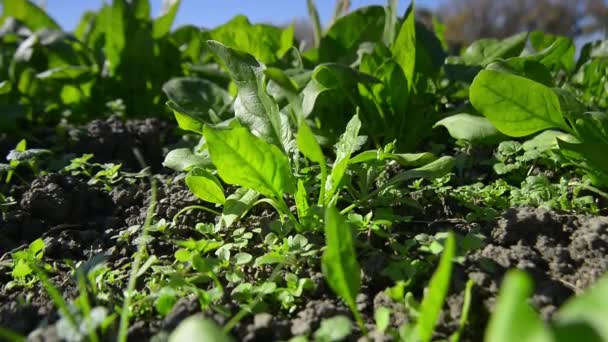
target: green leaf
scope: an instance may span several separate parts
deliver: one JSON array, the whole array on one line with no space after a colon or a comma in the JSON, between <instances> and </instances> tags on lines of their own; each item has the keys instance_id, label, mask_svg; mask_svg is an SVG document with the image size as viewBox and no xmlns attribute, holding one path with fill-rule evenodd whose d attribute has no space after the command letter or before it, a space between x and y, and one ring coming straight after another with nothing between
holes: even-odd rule
<instances>
[{"instance_id":1,"label":"green leaf","mask_svg":"<svg viewBox=\"0 0 608 342\"><path fill-rule=\"evenodd\" d=\"M408 90L411 89L414 81L415 66L416 58L416 38L415 15L415 1L413 0L412 1L405 15L405 19L402 25L399 33L392 48L393 58L401 67L408 82Z\"/></svg>"},{"instance_id":2,"label":"green leaf","mask_svg":"<svg viewBox=\"0 0 608 342\"><path fill-rule=\"evenodd\" d=\"M32 273L33 271L25 260L21 259L19 259L14 266L12 271L11 274L14 278L21 278L26 276Z\"/></svg>"},{"instance_id":3,"label":"green leaf","mask_svg":"<svg viewBox=\"0 0 608 342\"><path fill-rule=\"evenodd\" d=\"M177 301L177 293L173 288L169 287L163 287L160 291L158 296L155 301L154 305L157 312L162 316L166 316L171 310Z\"/></svg>"},{"instance_id":4,"label":"green leaf","mask_svg":"<svg viewBox=\"0 0 608 342\"><path fill-rule=\"evenodd\" d=\"M568 37L549 34L538 31L533 31L530 35L530 43L537 53L526 57L527 58L536 60L544 65L555 70L562 69L568 71L572 71L575 66L575 61L576 47L572 39Z\"/></svg>"},{"instance_id":5,"label":"green leaf","mask_svg":"<svg viewBox=\"0 0 608 342\"><path fill-rule=\"evenodd\" d=\"M385 9L385 24L383 34L383 41L385 46L390 47L392 46L395 39L396 34L396 30L398 26L398 16L397 12L398 8L398 0L388 0Z\"/></svg>"},{"instance_id":6,"label":"green leaf","mask_svg":"<svg viewBox=\"0 0 608 342\"><path fill-rule=\"evenodd\" d=\"M464 113L461 113L447 117L437 122L433 127L442 126L446 128L451 136L456 139L469 141L473 143L486 144L493 145L505 139L505 136L498 131L487 118Z\"/></svg>"},{"instance_id":7,"label":"green leaf","mask_svg":"<svg viewBox=\"0 0 608 342\"><path fill-rule=\"evenodd\" d=\"M360 320L360 315L357 308L356 299L360 289L360 268L357 262L353 238L353 232L349 225L339 213L336 208L332 206L327 208L325 214L325 224L326 248L322 256L321 263L323 274L329 286L336 294L342 298L358 320Z\"/></svg>"},{"instance_id":8,"label":"green leaf","mask_svg":"<svg viewBox=\"0 0 608 342\"><path fill-rule=\"evenodd\" d=\"M317 63L334 62L349 65L357 59L357 51L361 43L366 42L374 42L381 41L383 36L385 17L385 12L383 7L379 6L370 6L358 9L336 20L328 30L325 35L321 40L318 52L318 58Z\"/></svg>"},{"instance_id":9,"label":"green leaf","mask_svg":"<svg viewBox=\"0 0 608 342\"><path fill-rule=\"evenodd\" d=\"M511 270L506 274L501 287L493 315L491 317L485 332L485 341L508 342L515 341L548 342L553 341L543 322L536 312L528 305L528 300L533 291L533 283L529 276L518 270Z\"/></svg>"},{"instance_id":10,"label":"green leaf","mask_svg":"<svg viewBox=\"0 0 608 342\"><path fill-rule=\"evenodd\" d=\"M421 341L426 342L431 340L434 330L436 324L440 314L450 285L450 281L452 270L452 261L455 255L456 249L456 243L454 235L451 232L446 239L444 250L436 270L431 279L428 287L419 309L419 315L417 323L417 329L418 335Z\"/></svg>"},{"instance_id":11,"label":"green leaf","mask_svg":"<svg viewBox=\"0 0 608 342\"><path fill-rule=\"evenodd\" d=\"M199 133L203 123L210 124L217 124L223 121L230 119L232 115L230 108L232 101L231 95L224 89L213 83L206 80L190 77L174 78L164 84L162 89L167 96L169 100L167 104L174 112L179 125L183 129L190 130Z\"/></svg>"},{"instance_id":12,"label":"green leaf","mask_svg":"<svg viewBox=\"0 0 608 342\"><path fill-rule=\"evenodd\" d=\"M562 114L558 97L551 89L541 84L522 77L494 71L486 70L480 72L473 82L470 89L470 101L476 109L490 120L497 129L504 134L515 137L520 137L529 135L545 129L554 128L570 131Z\"/></svg>"},{"instance_id":13,"label":"green leaf","mask_svg":"<svg viewBox=\"0 0 608 342\"><path fill-rule=\"evenodd\" d=\"M298 215L300 221L308 215L309 208L308 199L308 195L302 179L298 179L297 186L297 191L294 197L296 203L296 207Z\"/></svg>"},{"instance_id":14,"label":"green leaf","mask_svg":"<svg viewBox=\"0 0 608 342\"><path fill-rule=\"evenodd\" d=\"M45 243L43 239L39 238L29 244L28 249L32 256L35 256L37 253L42 251L45 247Z\"/></svg>"},{"instance_id":15,"label":"green leaf","mask_svg":"<svg viewBox=\"0 0 608 342\"><path fill-rule=\"evenodd\" d=\"M376 329L381 332L383 332L387 329L390 324L391 309L390 309L386 307L380 307L378 308L377 308L374 314L374 318L376 326Z\"/></svg>"},{"instance_id":16,"label":"green leaf","mask_svg":"<svg viewBox=\"0 0 608 342\"><path fill-rule=\"evenodd\" d=\"M252 207L259 197L259 193L253 190L244 188L239 188L236 192L229 196L226 200L220 221L224 226L225 228L229 228L235 222L246 214Z\"/></svg>"},{"instance_id":17,"label":"green leaf","mask_svg":"<svg viewBox=\"0 0 608 342\"><path fill-rule=\"evenodd\" d=\"M608 327L605 321L605 317L608 317L608 275L604 275L597 283L580 295L571 297L558 311L554 317L554 329L557 330L555 335L559 337L559 341L569 341L565 336L569 336L571 341L577 340L584 341L604 341L608 340Z\"/></svg>"},{"instance_id":18,"label":"green leaf","mask_svg":"<svg viewBox=\"0 0 608 342\"><path fill-rule=\"evenodd\" d=\"M205 122L199 117L191 115L185 113L181 107L170 101L165 104L173 111L173 112L179 127L184 130L194 132L202 135Z\"/></svg>"},{"instance_id":19,"label":"green leaf","mask_svg":"<svg viewBox=\"0 0 608 342\"><path fill-rule=\"evenodd\" d=\"M195 167L190 171L186 177L185 182L192 193L198 198L208 202L219 204L224 204L226 200L224 194L224 190L219 180L208 171L199 167Z\"/></svg>"},{"instance_id":20,"label":"green leaf","mask_svg":"<svg viewBox=\"0 0 608 342\"><path fill-rule=\"evenodd\" d=\"M263 71L264 67L252 56L246 53L235 50L215 41L207 41L209 47L222 59L229 71L232 79L238 88L238 95L234 103L235 113L240 122L249 128L253 134L263 138L269 142L278 146L285 151L285 147L286 143L283 138L285 136L284 127L281 123L278 106L267 93L265 87L265 76Z\"/></svg>"},{"instance_id":21,"label":"green leaf","mask_svg":"<svg viewBox=\"0 0 608 342\"><path fill-rule=\"evenodd\" d=\"M8 17L12 17L22 22L33 31L36 31L44 28L57 30L61 30L61 27L49 16L45 13L46 12L31 1L27 0L2 0L2 10L3 14L0 20L1 25Z\"/></svg>"},{"instance_id":22,"label":"green leaf","mask_svg":"<svg viewBox=\"0 0 608 342\"><path fill-rule=\"evenodd\" d=\"M298 129L297 138L297 144L300 152L310 160L319 164L321 171L321 191L319 197L319 204L321 204L324 199L325 189L325 183L327 179L327 168L324 155L313 133L304 120L303 119Z\"/></svg>"},{"instance_id":23,"label":"green leaf","mask_svg":"<svg viewBox=\"0 0 608 342\"><path fill-rule=\"evenodd\" d=\"M319 47L321 39L323 32L320 20L318 11L315 5L314 0L307 0L307 6L308 12L312 26L313 33L314 43L313 47Z\"/></svg>"},{"instance_id":24,"label":"green leaf","mask_svg":"<svg viewBox=\"0 0 608 342\"><path fill-rule=\"evenodd\" d=\"M201 315L195 315L189 317L182 321L169 337L168 342L185 342L192 341L193 337L200 341L231 342L232 340L229 336L224 333L221 328L216 325L212 320L206 319Z\"/></svg>"},{"instance_id":25,"label":"green leaf","mask_svg":"<svg viewBox=\"0 0 608 342\"><path fill-rule=\"evenodd\" d=\"M383 188L387 188L408 180L422 178L430 180L442 177L450 173L454 166L455 162L454 158L450 156L444 156L423 166L413 169L405 171L392 178L383 185Z\"/></svg>"},{"instance_id":26,"label":"green leaf","mask_svg":"<svg viewBox=\"0 0 608 342\"><path fill-rule=\"evenodd\" d=\"M211 160L208 156L204 156L195 154L193 152L190 148L179 148L169 152L165 158L163 162L163 166L172 169L176 171L186 171L191 168L195 166L199 166L204 168L208 168L212 166Z\"/></svg>"},{"instance_id":27,"label":"green leaf","mask_svg":"<svg viewBox=\"0 0 608 342\"><path fill-rule=\"evenodd\" d=\"M105 43L104 50L111 77L115 76L119 66L122 62L123 54L126 44L126 30L127 26L126 19L126 14L125 1L117 0L112 3L108 8L107 12L99 16L102 22L103 30L105 34Z\"/></svg>"},{"instance_id":28,"label":"green leaf","mask_svg":"<svg viewBox=\"0 0 608 342\"><path fill-rule=\"evenodd\" d=\"M527 39L527 33L521 33L502 40L490 38L491 39L481 39L476 41L467 48L462 55L463 61L468 65L478 65L485 66L497 59L504 59L519 56L525 46Z\"/></svg>"},{"instance_id":29,"label":"green leaf","mask_svg":"<svg viewBox=\"0 0 608 342\"><path fill-rule=\"evenodd\" d=\"M241 253L237 253L234 257L235 262L235 266L241 266L247 264L253 260L253 256L251 254L242 252Z\"/></svg>"},{"instance_id":30,"label":"green leaf","mask_svg":"<svg viewBox=\"0 0 608 342\"><path fill-rule=\"evenodd\" d=\"M180 0L171 0L167 1L163 1L163 13L159 17L154 20L153 25L153 39L160 39L164 37L170 33L177 11L180 5Z\"/></svg>"},{"instance_id":31,"label":"green leaf","mask_svg":"<svg viewBox=\"0 0 608 342\"><path fill-rule=\"evenodd\" d=\"M191 260L192 259L192 255L190 251L186 249L180 249L176 251L174 255L176 260L182 262L187 262Z\"/></svg>"},{"instance_id":32,"label":"green leaf","mask_svg":"<svg viewBox=\"0 0 608 342\"><path fill-rule=\"evenodd\" d=\"M352 101L356 100L358 96L357 83L368 83L377 82L377 80L371 76L360 73L354 69L344 65L333 63L325 63L317 66L313 71L310 82L305 87L302 92L303 97L302 102L302 107L305 118L312 113L318 98L325 93L337 94L335 96L345 97Z\"/></svg>"},{"instance_id":33,"label":"green leaf","mask_svg":"<svg viewBox=\"0 0 608 342\"><path fill-rule=\"evenodd\" d=\"M329 204L333 197L338 191L341 185L341 182L348 166L351 155L354 152L358 145L359 139L358 135L361 127L361 122L358 117L358 115L354 115L347 125L345 132L341 136L336 146L336 158L325 188L325 205Z\"/></svg>"},{"instance_id":34,"label":"green leaf","mask_svg":"<svg viewBox=\"0 0 608 342\"><path fill-rule=\"evenodd\" d=\"M524 77L550 87L554 87L555 83L549 69L541 63L526 57L516 57L505 60L498 60L489 64L486 68L488 70L493 70L513 74Z\"/></svg>"},{"instance_id":35,"label":"green leaf","mask_svg":"<svg viewBox=\"0 0 608 342\"><path fill-rule=\"evenodd\" d=\"M30 161L41 157L42 156L52 154L52 151L45 149L28 149L23 151L15 150L11 150L6 157L6 160L10 161L14 161L21 162Z\"/></svg>"},{"instance_id":36,"label":"green leaf","mask_svg":"<svg viewBox=\"0 0 608 342\"><path fill-rule=\"evenodd\" d=\"M293 45L293 32L290 39L284 32L291 30L289 27L283 30L275 26L264 24L251 24L246 16L238 15L228 22L209 31L209 38L213 40L218 41L230 48L244 52L252 56L263 63L268 64L276 63L281 56Z\"/></svg>"},{"instance_id":37,"label":"green leaf","mask_svg":"<svg viewBox=\"0 0 608 342\"><path fill-rule=\"evenodd\" d=\"M580 167L587 170L593 174L601 176L604 179L600 182L608 184L608 158L606 151L608 144L602 143L572 143L557 139L560 150L563 154L574 162Z\"/></svg>"},{"instance_id":38,"label":"green leaf","mask_svg":"<svg viewBox=\"0 0 608 342\"><path fill-rule=\"evenodd\" d=\"M352 330L352 324L350 320L344 316L340 315L336 316L322 320L319 328L314 334L315 341L320 342L327 342L342 341L347 338L351 334Z\"/></svg>"},{"instance_id":39,"label":"green leaf","mask_svg":"<svg viewBox=\"0 0 608 342\"><path fill-rule=\"evenodd\" d=\"M591 143L603 143L608 144L608 114L601 112L587 112L585 113L575 113L574 118L573 126L577 135L582 142Z\"/></svg>"},{"instance_id":40,"label":"green leaf","mask_svg":"<svg viewBox=\"0 0 608 342\"><path fill-rule=\"evenodd\" d=\"M281 152L278 148L253 135L244 127L234 123L230 129L214 129L208 126L204 127L204 137L206 138L211 158L222 180L229 184L238 185L252 189L269 197L280 198L286 193L291 194L295 193L295 182L290 170L289 161L286 155Z\"/></svg>"},{"instance_id":41,"label":"green leaf","mask_svg":"<svg viewBox=\"0 0 608 342\"><path fill-rule=\"evenodd\" d=\"M401 153L403 154L388 153L376 150L370 150L359 153L348 161L350 164L363 163L375 160L394 160L403 166L421 166L427 164L436 160L438 158L433 154L428 152L416 153Z\"/></svg>"}]
</instances>

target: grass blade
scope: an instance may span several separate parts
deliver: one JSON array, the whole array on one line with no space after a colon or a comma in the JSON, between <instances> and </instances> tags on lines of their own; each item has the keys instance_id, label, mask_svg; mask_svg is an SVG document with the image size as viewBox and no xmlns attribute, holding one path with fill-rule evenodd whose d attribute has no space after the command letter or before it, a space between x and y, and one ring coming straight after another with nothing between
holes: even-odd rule
<instances>
[{"instance_id":1,"label":"grass blade","mask_svg":"<svg viewBox=\"0 0 608 342\"><path fill-rule=\"evenodd\" d=\"M452 269L452 260L455 254L456 244L454 235L450 233L446 241L443 253L436 271L430 281L429 286L420 306L420 315L417 324L417 330L420 340L424 342L431 340L437 320L438 320L446 296L449 288Z\"/></svg>"},{"instance_id":2,"label":"grass blade","mask_svg":"<svg viewBox=\"0 0 608 342\"><path fill-rule=\"evenodd\" d=\"M314 47L319 47L322 35L322 28L319 16L318 11L314 3L314 0L307 0L307 5L310 18L313 30L314 38Z\"/></svg>"},{"instance_id":3,"label":"grass blade","mask_svg":"<svg viewBox=\"0 0 608 342\"><path fill-rule=\"evenodd\" d=\"M136 254L133 262L130 276L126 291L124 295L125 297L121 312L118 336L117 340L120 342L126 342L127 338L129 318L129 313L131 301L131 296L135 289L138 274L143 254L146 248L148 229L150 226L155 212L157 195L156 180L151 177L151 195L150 202L146 216L145 222L142 231L140 240Z\"/></svg>"}]
</instances>

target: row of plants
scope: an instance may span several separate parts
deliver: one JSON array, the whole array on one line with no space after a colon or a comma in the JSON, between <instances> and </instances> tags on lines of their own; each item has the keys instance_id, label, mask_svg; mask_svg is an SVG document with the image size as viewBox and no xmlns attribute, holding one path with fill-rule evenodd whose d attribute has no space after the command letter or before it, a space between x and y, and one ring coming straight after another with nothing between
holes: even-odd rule
<instances>
[{"instance_id":1,"label":"row of plants","mask_svg":"<svg viewBox=\"0 0 608 342\"><path fill-rule=\"evenodd\" d=\"M151 19L149 2L116 0L96 12L87 13L73 35L62 32L56 23L29 0L4 1L0 95L6 120L0 119L1 127L16 131L29 125L56 124L61 117L72 122L87 121L122 103L125 116L163 115L168 107L184 135L197 141L196 146L176 148L167 154L163 165L180 173L189 189L203 204L185 208L170 222L154 220L155 195L139 237L137 228L117 239L135 240L137 248L124 294L110 301L103 287L119 271L104 269L102 259L73 269L80 296L69 305L46 275L54 269L43 260L44 241L36 240L29 248L12 254L13 286L27 287L40 280L60 309L65 330L77 338L95 340L114 334L125 341L129 318L151 311L166 316L182 294L195 294L202 308L212 308L230 288L230 295L243 307L221 328L201 317L188 318L167 339L186 342L194 334L210 340L229 341L228 333L246 316L275 306L292 313L312 284L302 273L304 268L321 268L325 282L352 312L356 328L342 315L326 321L316 332L292 340L342 340L355 331L366 336L370 327L358 311L356 299L361 287L359 257L373 249L364 237L370 232L387 243L398 267L394 285L387 290L395 301L402 303L414 320L398 327L389 326L391 312L387 307L376 311L373 329L404 341L431 341L448 292L454 263L469 252L472 236L441 232L419 246L401 244L396 227L410 219L399 214L399 206L420 209L410 195L423 188L450 197L468 209L463 222L490 221L512 205L524 204L571 212L601 213L608 179L608 124L606 86L608 45L602 41L586 44L577 55L573 39L535 31L503 39L483 39L450 57L439 20L429 28L416 20L414 1L400 18L395 0L337 15L327 29L322 29L313 1L307 1L315 33L315 46L302 51L294 38L294 28L252 24L242 15L214 29L186 26L170 30L180 1L169 2L163 16ZM537 340L541 341L608 340L608 332L603 324L608 284L605 277L584 294L568 301L549 322L544 322L528 303L533 284L521 270L507 273L484 336L487 341ZM179 247L170 263L147 252L150 236L170 236L179 216L193 210L207 211L217 219L191 227L206 237L177 242ZM23 141L0 169L7 183L25 167L35 168L48 151L27 149ZM239 226L261 206L275 211L271 232L256 246L265 252L255 256L248 252L260 231ZM468 281L459 328L449 338L457 342L467 329L473 282ZM93 165L107 172L87 175L109 187L120 167ZM267 272L267 278L252 282L238 269L245 264ZM483 148L495 151L491 160L476 161L473 152ZM94 297L103 297L117 309L90 305ZM133 291L138 278L146 278L147 290L140 294ZM415 248L428 254L420 260L409 256ZM471 176L476 167L488 171L481 177ZM78 160L61 171L74 173ZM539 174L537 169L554 171L553 177ZM20 338L9 331L0 330L1 335ZM321 237L321 243L308 241L310 236Z\"/></svg>"}]
</instances>

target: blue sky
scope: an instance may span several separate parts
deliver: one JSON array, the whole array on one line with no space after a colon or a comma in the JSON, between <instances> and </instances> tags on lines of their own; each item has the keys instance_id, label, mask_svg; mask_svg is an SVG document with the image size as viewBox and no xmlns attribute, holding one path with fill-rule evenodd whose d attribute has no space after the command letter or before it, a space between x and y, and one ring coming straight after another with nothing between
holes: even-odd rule
<instances>
[{"instance_id":1,"label":"blue sky","mask_svg":"<svg viewBox=\"0 0 608 342\"><path fill-rule=\"evenodd\" d=\"M307 17L306 0L182 0L181 6L176 17L176 25L191 24L208 27L213 27L221 24L238 14L243 14L248 16L252 22L262 22L285 23L296 17ZM82 14L87 10L98 10L105 0L47 0L33 1L46 3L46 9L55 20L66 30L74 30ZM322 20L325 24L332 15L335 0L315 0ZM351 0L351 9L375 4L385 5L386 0ZM417 0L417 7L435 8L441 0ZM150 0L153 15L157 15L160 11L162 0ZM399 0L399 13L404 13L409 0Z\"/></svg>"}]
</instances>

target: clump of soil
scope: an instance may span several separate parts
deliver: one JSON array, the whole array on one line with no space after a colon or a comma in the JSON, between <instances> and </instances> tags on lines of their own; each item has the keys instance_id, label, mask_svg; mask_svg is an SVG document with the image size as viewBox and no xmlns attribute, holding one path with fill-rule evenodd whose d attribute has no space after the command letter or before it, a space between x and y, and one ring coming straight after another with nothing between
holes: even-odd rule
<instances>
[{"instance_id":1,"label":"clump of soil","mask_svg":"<svg viewBox=\"0 0 608 342\"><path fill-rule=\"evenodd\" d=\"M448 300L449 310L445 311L442 319L443 331L452 331L456 328L462 306L464 284L470 277L475 283L473 298L475 302L483 305L473 305L470 317L471 328L466 331L482 331L494 307L501 282L507 270L513 268L521 269L529 273L535 281L535 292L532 299L532 303L545 319L550 319L553 314L568 298L583 291L597 280L603 274L608 271L608 216L564 215L540 208L519 207L509 209L499 218L485 227L487 245L468 256L463 267L456 267L453 277L452 288L452 295ZM471 340L481 340L480 336L470 335Z\"/></svg>"},{"instance_id":2,"label":"clump of soil","mask_svg":"<svg viewBox=\"0 0 608 342\"><path fill-rule=\"evenodd\" d=\"M139 170L142 166L135 153L140 153L146 166L150 166L155 170L159 170L163 159L163 139L168 129L168 123L154 119L121 121L116 115L104 120L94 120L81 128L70 130L70 144L73 151L80 154L87 153L93 154L96 161L106 163L122 163L124 168L130 170Z\"/></svg>"}]
</instances>

